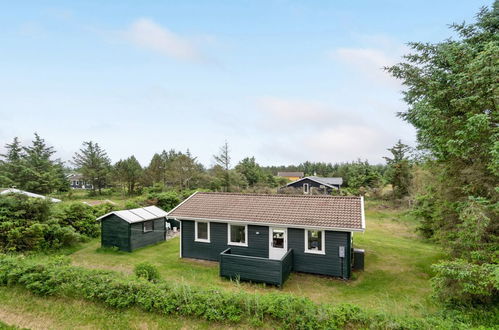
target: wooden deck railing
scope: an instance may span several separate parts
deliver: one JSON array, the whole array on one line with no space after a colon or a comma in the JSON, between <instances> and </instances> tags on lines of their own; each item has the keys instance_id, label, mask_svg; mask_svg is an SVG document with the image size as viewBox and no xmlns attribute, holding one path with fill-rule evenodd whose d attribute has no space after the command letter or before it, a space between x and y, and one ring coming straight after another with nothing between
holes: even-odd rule
<instances>
[{"instance_id":1,"label":"wooden deck railing","mask_svg":"<svg viewBox=\"0 0 499 330\"><path fill-rule=\"evenodd\" d=\"M280 286L285 282L293 268L293 252L291 248L280 260L275 260L267 258L241 255L231 253L231 248L229 248L220 253L220 276L231 278L233 279L238 278L242 280L246 280L256 282L263 282L275 285Z\"/></svg>"}]
</instances>

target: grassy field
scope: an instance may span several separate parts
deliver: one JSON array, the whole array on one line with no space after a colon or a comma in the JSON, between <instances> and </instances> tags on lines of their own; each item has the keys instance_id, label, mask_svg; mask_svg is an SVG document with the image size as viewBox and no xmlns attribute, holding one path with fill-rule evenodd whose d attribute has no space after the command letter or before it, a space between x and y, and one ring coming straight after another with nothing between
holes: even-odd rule
<instances>
[{"instance_id":1,"label":"grassy field","mask_svg":"<svg viewBox=\"0 0 499 330\"><path fill-rule=\"evenodd\" d=\"M220 278L218 271L218 263L187 259L179 259L179 243L178 238L130 253L98 251L100 242L96 239L70 255L74 264L87 267L111 269L131 273L135 264L145 261L151 262L158 267L163 278L173 281L182 282L204 287L208 286L230 290L244 290L254 292L266 292L279 291L308 297L317 302L339 303L348 302L372 309L399 314L419 315L434 308L428 298L430 292L429 277L429 266L442 256L440 249L433 244L426 243L415 235L415 223L413 219L399 211L369 205L366 214L367 232L354 235L354 246L366 249L366 271L355 274L353 280L347 281L316 275L293 273L285 284L282 289L261 284L237 283Z\"/></svg>"},{"instance_id":2,"label":"grassy field","mask_svg":"<svg viewBox=\"0 0 499 330\"><path fill-rule=\"evenodd\" d=\"M118 252L99 249L99 240L94 240L68 252L74 264L90 268L111 269L131 274L135 264L145 261L151 262L157 266L163 278L169 281L183 282L202 287L213 287L223 290L242 290L250 292L284 292L308 297L316 302L339 303L353 303L366 308L398 315L418 316L438 310L430 299L429 266L443 256L441 249L435 245L424 241L415 234L416 221L402 211L368 203L366 211L366 233L354 234L354 246L366 250L366 271L354 274L354 278L349 281L307 274L293 273L281 289L261 284L239 283L219 278L218 263L186 259L179 259L179 239L177 238L130 253ZM204 322L146 315L135 310L119 312L87 302L52 298L47 301L20 290L0 288L0 301L5 302L0 309L0 319L7 323L30 327L29 318L44 317L63 327L73 327L83 324L104 327L115 325L111 320L119 315L120 327L140 328L142 323L148 328L162 327L165 323L175 328L184 326L189 328L206 327ZM76 317L71 317L68 305L83 311ZM15 315L27 315L28 323L17 319Z\"/></svg>"},{"instance_id":3,"label":"grassy field","mask_svg":"<svg viewBox=\"0 0 499 330\"><path fill-rule=\"evenodd\" d=\"M211 328L214 324L201 320L147 313L134 308L121 310L110 308L103 305L82 300L53 297L40 297L32 294L22 289L0 287L0 318L4 323L0 322L0 329L12 329L5 325L15 325L20 328L39 329L206 329ZM251 327L247 324L243 324L236 326L231 326L231 329L247 329Z\"/></svg>"}]
</instances>

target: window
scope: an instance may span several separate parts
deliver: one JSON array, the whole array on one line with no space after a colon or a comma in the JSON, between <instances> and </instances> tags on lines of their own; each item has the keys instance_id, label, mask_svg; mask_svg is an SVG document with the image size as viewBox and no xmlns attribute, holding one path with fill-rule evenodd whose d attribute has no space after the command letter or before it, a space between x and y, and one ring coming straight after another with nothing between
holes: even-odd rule
<instances>
[{"instance_id":1,"label":"window","mask_svg":"<svg viewBox=\"0 0 499 330\"><path fill-rule=\"evenodd\" d=\"M145 221L143 224L143 230L144 234L146 232L152 232L154 228L153 229L154 225L153 227L153 221Z\"/></svg>"},{"instance_id":2,"label":"window","mask_svg":"<svg viewBox=\"0 0 499 330\"><path fill-rule=\"evenodd\" d=\"M324 231L320 230L313 230L309 229L311 230L305 230L305 252L308 253L325 254L324 246L324 242L325 238L324 235Z\"/></svg>"},{"instance_id":3,"label":"window","mask_svg":"<svg viewBox=\"0 0 499 330\"><path fill-rule=\"evenodd\" d=\"M228 224L228 243L229 245L233 245L248 246L247 239L247 225L236 225Z\"/></svg>"},{"instance_id":4,"label":"window","mask_svg":"<svg viewBox=\"0 0 499 330\"><path fill-rule=\"evenodd\" d=\"M210 223L208 222L200 222L196 221L195 224L195 241L202 242L210 242Z\"/></svg>"},{"instance_id":5,"label":"window","mask_svg":"<svg viewBox=\"0 0 499 330\"><path fill-rule=\"evenodd\" d=\"M272 247L275 248L284 248L285 230L283 229L273 229L272 232Z\"/></svg>"},{"instance_id":6,"label":"window","mask_svg":"<svg viewBox=\"0 0 499 330\"><path fill-rule=\"evenodd\" d=\"M303 190L304 194L308 194L309 192L309 185L310 184L307 183L303 184Z\"/></svg>"}]
</instances>

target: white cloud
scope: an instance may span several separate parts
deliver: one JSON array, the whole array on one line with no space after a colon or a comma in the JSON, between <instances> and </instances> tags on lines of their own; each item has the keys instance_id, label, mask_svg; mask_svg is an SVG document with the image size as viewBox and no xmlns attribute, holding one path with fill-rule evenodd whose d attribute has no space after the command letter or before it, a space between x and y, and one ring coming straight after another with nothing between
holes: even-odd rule
<instances>
[{"instance_id":1,"label":"white cloud","mask_svg":"<svg viewBox=\"0 0 499 330\"><path fill-rule=\"evenodd\" d=\"M125 33L125 38L127 39L137 46L146 49L156 52L163 55L177 59L191 61L203 61L203 56L201 53L190 40L173 32L150 19L144 18L140 18L133 22Z\"/></svg>"},{"instance_id":2,"label":"white cloud","mask_svg":"<svg viewBox=\"0 0 499 330\"><path fill-rule=\"evenodd\" d=\"M391 142L384 132L378 128L364 125L342 125L337 127L326 129L308 137L304 143L307 148L312 151L310 154L321 155L323 160L330 159L338 159L343 161L354 160L358 158L375 160L381 156L380 154Z\"/></svg>"},{"instance_id":3,"label":"white cloud","mask_svg":"<svg viewBox=\"0 0 499 330\"><path fill-rule=\"evenodd\" d=\"M361 41L364 45L363 47L339 47L329 52L330 58L346 65L353 70L361 73L367 78L376 82L386 83L401 86L399 82L382 68L393 65L400 61L403 54L409 51L407 47L394 41L388 37L376 35L377 36L364 36L360 37Z\"/></svg>"},{"instance_id":4,"label":"white cloud","mask_svg":"<svg viewBox=\"0 0 499 330\"><path fill-rule=\"evenodd\" d=\"M259 151L266 159L273 160L279 159L283 161L290 160L295 163L307 160L334 162L352 161L358 158L367 159L374 163L381 162L387 148L396 141L396 132L386 129L387 121L381 121L373 120L363 107L347 109L323 102L306 100L288 99L273 97L266 97L259 100L258 104L260 111L265 117L260 119L267 136L267 140ZM359 104L352 100L352 105ZM379 109L375 109L375 113L379 113Z\"/></svg>"},{"instance_id":5,"label":"white cloud","mask_svg":"<svg viewBox=\"0 0 499 330\"><path fill-rule=\"evenodd\" d=\"M296 100L292 100L273 97L266 97L259 100L259 103L262 109L276 119L284 121L318 121L326 119L331 116L331 114L327 106L319 102Z\"/></svg>"},{"instance_id":6,"label":"white cloud","mask_svg":"<svg viewBox=\"0 0 499 330\"><path fill-rule=\"evenodd\" d=\"M275 97L265 97L258 100L258 106L263 116L262 121L266 126L271 125L275 127L279 127L278 123L283 123L287 125L296 125L299 123L312 127L322 127L330 125L348 122L352 122L361 120L352 109L339 109L333 105L317 101L294 99L287 99Z\"/></svg>"}]
</instances>

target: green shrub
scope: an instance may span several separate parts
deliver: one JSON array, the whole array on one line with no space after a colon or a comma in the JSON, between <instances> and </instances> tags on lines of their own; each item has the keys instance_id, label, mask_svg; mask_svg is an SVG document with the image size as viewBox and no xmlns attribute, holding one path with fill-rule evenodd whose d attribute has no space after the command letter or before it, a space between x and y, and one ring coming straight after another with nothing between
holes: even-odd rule
<instances>
[{"instance_id":1,"label":"green shrub","mask_svg":"<svg viewBox=\"0 0 499 330\"><path fill-rule=\"evenodd\" d=\"M82 240L84 235L98 235L99 228L92 213L88 213L90 207L80 203L76 206L67 206L53 204L43 199L30 198L24 195L16 194L0 195L0 251L14 252L19 251L37 251L49 249L57 249L70 246Z\"/></svg>"},{"instance_id":2,"label":"green shrub","mask_svg":"<svg viewBox=\"0 0 499 330\"><path fill-rule=\"evenodd\" d=\"M111 212L117 210L117 207L114 205L110 203L107 202L105 203L93 206L92 210L93 208L94 217L97 218L101 216Z\"/></svg>"},{"instance_id":3,"label":"green shrub","mask_svg":"<svg viewBox=\"0 0 499 330\"><path fill-rule=\"evenodd\" d=\"M61 225L73 227L77 233L90 237L97 237L100 232L100 227L96 219L94 212L93 207L79 202L57 206L54 213L54 218L58 220Z\"/></svg>"},{"instance_id":4,"label":"green shrub","mask_svg":"<svg viewBox=\"0 0 499 330\"><path fill-rule=\"evenodd\" d=\"M166 211L170 210L179 204L181 199L180 194L175 191L167 191L169 192L155 193L150 193L147 197L149 205L150 204L156 205Z\"/></svg>"},{"instance_id":5,"label":"green shrub","mask_svg":"<svg viewBox=\"0 0 499 330\"><path fill-rule=\"evenodd\" d=\"M156 282L160 277L157 267L147 262L144 262L137 264L134 269L134 272L137 277L146 279L147 280L152 282Z\"/></svg>"},{"instance_id":6,"label":"green shrub","mask_svg":"<svg viewBox=\"0 0 499 330\"><path fill-rule=\"evenodd\" d=\"M434 295L441 301L448 304L460 305L465 304L471 305L477 303L487 303L498 302L499 284L499 265L486 263L479 265L470 263L463 259L457 259L450 261L445 261L431 266L436 275L432 279L432 286L434 291Z\"/></svg>"},{"instance_id":7,"label":"green shrub","mask_svg":"<svg viewBox=\"0 0 499 330\"><path fill-rule=\"evenodd\" d=\"M130 201L126 201L124 205L125 209L133 209L141 207L141 206L138 202L133 200L128 200Z\"/></svg>"},{"instance_id":8,"label":"green shrub","mask_svg":"<svg viewBox=\"0 0 499 330\"><path fill-rule=\"evenodd\" d=\"M55 295L99 302L111 307L120 308L136 307L146 311L162 314L173 314L189 317L196 317L211 321L236 323L245 320L259 326L265 321L277 322L282 328L301 329L328 329L349 328L392 329L427 329L440 328L467 329L480 323L493 326L498 314L497 308L482 312L479 320L465 316L459 311L442 315L436 315L424 318L394 317L381 313L373 313L349 304L334 306L327 304L316 304L307 298L286 294L263 294L239 292L226 292L218 290L197 288L184 284L176 285L161 281L151 282L143 278L128 277L119 272L86 269L79 267L69 266L69 258L54 258L42 263L29 258L0 255L0 285L9 286L19 285L38 295Z\"/></svg>"}]
</instances>

